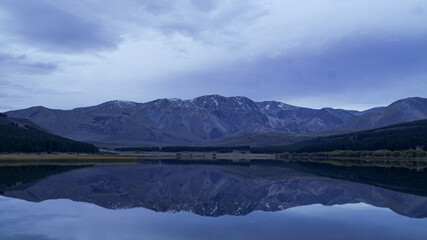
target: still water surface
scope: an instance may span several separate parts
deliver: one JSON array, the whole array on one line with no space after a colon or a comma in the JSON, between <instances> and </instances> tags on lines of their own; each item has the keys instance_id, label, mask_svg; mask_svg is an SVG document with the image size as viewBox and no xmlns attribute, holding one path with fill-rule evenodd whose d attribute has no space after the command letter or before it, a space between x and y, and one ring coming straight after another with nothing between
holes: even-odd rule
<instances>
[{"instance_id":1,"label":"still water surface","mask_svg":"<svg viewBox=\"0 0 427 240\"><path fill-rule=\"evenodd\" d=\"M392 179L377 179L382 170L371 168L373 177L356 182L338 178L337 174L348 170L330 168L329 176L320 176L310 171L310 166L228 165L203 165L197 164L183 165L154 163L131 165L72 167L58 166L0 167L0 239L285 239L427 239L427 198L421 188L426 174L407 170L397 172L402 179L410 179L414 176L417 184L398 184ZM354 173L345 173L359 180L360 169L353 169Z\"/></svg>"}]
</instances>

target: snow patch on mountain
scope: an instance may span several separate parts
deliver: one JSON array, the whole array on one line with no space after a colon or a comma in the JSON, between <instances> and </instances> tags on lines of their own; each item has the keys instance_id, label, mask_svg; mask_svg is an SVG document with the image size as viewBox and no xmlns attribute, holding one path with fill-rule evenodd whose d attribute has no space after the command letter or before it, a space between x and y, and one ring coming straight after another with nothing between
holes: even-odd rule
<instances>
[{"instance_id":1,"label":"snow patch on mountain","mask_svg":"<svg viewBox=\"0 0 427 240\"><path fill-rule=\"evenodd\" d=\"M128 108L137 106L138 104L139 103L130 101L122 100L114 100L109 102L110 106L110 108L116 107L119 108Z\"/></svg>"}]
</instances>

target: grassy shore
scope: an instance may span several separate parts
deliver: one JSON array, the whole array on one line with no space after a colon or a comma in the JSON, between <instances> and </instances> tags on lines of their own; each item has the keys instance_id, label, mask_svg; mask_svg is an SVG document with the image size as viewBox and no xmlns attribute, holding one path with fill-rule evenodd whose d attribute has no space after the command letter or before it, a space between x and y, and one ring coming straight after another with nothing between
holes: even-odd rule
<instances>
[{"instance_id":1,"label":"grassy shore","mask_svg":"<svg viewBox=\"0 0 427 240\"><path fill-rule=\"evenodd\" d=\"M90 154L66 153L30 153L0 154L0 166L39 164L73 164L80 165L103 164L122 164L137 163L141 161L153 159L174 159L182 161L190 160L211 161L215 161L219 159L224 160L236 161L258 159L256 160L269 159L275 159L277 156L273 154L262 154L240 153L209 153L185 152L175 153L153 152L128 152L124 153L108 152L110 153Z\"/></svg>"},{"instance_id":2,"label":"grassy shore","mask_svg":"<svg viewBox=\"0 0 427 240\"><path fill-rule=\"evenodd\" d=\"M131 156L114 155L100 154L93 154L61 153L39 153L41 154L35 153L16 153L12 154L0 154L0 161L3 160L67 160L74 159L79 160L106 159L104 160L113 159L138 159L137 157Z\"/></svg>"},{"instance_id":3,"label":"grassy shore","mask_svg":"<svg viewBox=\"0 0 427 240\"><path fill-rule=\"evenodd\" d=\"M244 162L249 163L252 161L260 162L265 161L267 162L272 160L286 162L291 161L312 162L332 164L338 166L369 166L392 167L401 167L415 169L422 169L427 168L427 158L373 157L319 157L297 156L278 154L255 154L247 152L220 153L210 152L182 152L176 153L154 152L128 152L124 153L108 152L109 153L91 154L63 153L39 153L27 154L23 153L7 154L0 154L0 166L25 165L50 164L53 165L82 165L105 164L135 164L146 161L154 160L169 159L184 162L214 162L220 160L224 160L232 162Z\"/></svg>"},{"instance_id":4,"label":"grassy shore","mask_svg":"<svg viewBox=\"0 0 427 240\"><path fill-rule=\"evenodd\" d=\"M138 162L139 158L131 156L109 155L103 154L88 154L66 153L33 153L29 154L25 153L14 153L12 154L0 154L0 166L34 165L44 164L59 165L82 165L105 164L135 164Z\"/></svg>"}]
</instances>

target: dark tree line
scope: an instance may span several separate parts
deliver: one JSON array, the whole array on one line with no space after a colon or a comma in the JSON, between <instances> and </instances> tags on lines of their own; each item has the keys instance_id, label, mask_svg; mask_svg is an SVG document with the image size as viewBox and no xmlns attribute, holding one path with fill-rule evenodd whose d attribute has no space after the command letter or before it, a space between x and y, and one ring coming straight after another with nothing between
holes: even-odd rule
<instances>
[{"instance_id":1,"label":"dark tree line","mask_svg":"<svg viewBox=\"0 0 427 240\"><path fill-rule=\"evenodd\" d=\"M27 153L34 152L78 152L91 153L98 152L97 148L91 144L83 143L58 136L27 126L26 128L18 127L17 124L12 123L8 125L0 125L0 152L6 152L10 153L15 152L23 152Z\"/></svg>"},{"instance_id":2,"label":"dark tree line","mask_svg":"<svg viewBox=\"0 0 427 240\"><path fill-rule=\"evenodd\" d=\"M136 151L145 152L156 152L160 151L160 148L158 147L121 147L119 148L114 148L114 151L131 152L138 152Z\"/></svg>"},{"instance_id":3,"label":"dark tree line","mask_svg":"<svg viewBox=\"0 0 427 240\"><path fill-rule=\"evenodd\" d=\"M211 152L226 153L230 153L236 150L237 151L249 151L251 147L247 146L226 147L205 147L185 146L170 146L168 147L162 147L161 150L163 152Z\"/></svg>"},{"instance_id":4,"label":"dark tree line","mask_svg":"<svg viewBox=\"0 0 427 240\"><path fill-rule=\"evenodd\" d=\"M345 134L317 138L289 145L281 146L254 148L250 150L255 153L266 153L295 152L300 153L305 152L309 153L316 152L326 152L338 150L351 150L355 151L366 150L374 151L379 150L385 150L398 151L410 149L415 149L418 147L427 148L427 120L425 120L394 125L377 129Z\"/></svg>"}]
</instances>

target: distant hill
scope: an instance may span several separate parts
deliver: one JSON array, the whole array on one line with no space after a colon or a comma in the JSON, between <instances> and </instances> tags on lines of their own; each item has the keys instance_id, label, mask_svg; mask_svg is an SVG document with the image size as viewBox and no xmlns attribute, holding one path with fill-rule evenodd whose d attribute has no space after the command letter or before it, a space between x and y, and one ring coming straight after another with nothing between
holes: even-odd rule
<instances>
[{"instance_id":1,"label":"distant hill","mask_svg":"<svg viewBox=\"0 0 427 240\"><path fill-rule=\"evenodd\" d=\"M254 149L254 152L321 152L339 150L380 150L384 149L391 150L400 150L415 149L416 147L427 148L427 120L420 120L407 123L399 124L376 129L331 136L312 139L289 145L283 146L260 148Z\"/></svg>"},{"instance_id":2,"label":"distant hill","mask_svg":"<svg viewBox=\"0 0 427 240\"><path fill-rule=\"evenodd\" d=\"M262 147L271 146L286 145L295 143L311 139L318 137L327 136L346 133L351 130L328 130L326 131L315 132L309 133L282 133L278 132L262 133L254 133L241 135L212 142L208 142L199 144L200 146L225 147L239 146Z\"/></svg>"},{"instance_id":3,"label":"distant hill","mask_svg":"<svg viewBox=\"0 0 427 240\"><path fill-rule=\"evenodd\" d=\"M71 110L56 110L39 106L21 110L11 111L6 114L11 117L28 119L55 134L79 141L93 142L126 146L154 146L191 145L224 140L230 138L252 134L258 134L257 139L268 141L266 133L283 133L283 136L271 135L274 139L283 138L283 144L292 142L286 134L298 134L341 129L350 130L370 129L392 124L422 119L427 119L427 99L419 98L411 98L400 100L387 107L378 107L361 112L349 110L327 108L313 109L294 106L275 101L255 102L245 97L226 97L218 95L207 95L188 100L174 99L160 99L144 103L131 102L118 100L106 102L96 106L79 108ZM230 140L232 145L234 140Z\"/></svg>"},{"instance_id":4,"label":"distant hill","mask_svg":"<svg viewBox=\"0 0 427 240\"><path fill-rule=\"evenodd\" d=\"M91 144L83 143L57 136L47 132L35 124L27 120L7 118L5 114L0 114L0 152L6 152L10 153L15 152L83 152L91 153L99 150Z\"/></svg>"},{"instance_id":5,"label":"distant hill","mask_svg":"<svg viewBox=\"0 0 427 240\"><path fill-rule=\"evenodd\" d=\"M408 98L397 101L386 107L373 112L368 112L362 116L353 118L343 124L340 128L347 129L369 129L378 128L390 125L418 120L427 119L427 99L423 98Z\"/></svg>"},{"instance_id":6,"label":"distant hill","mask_svg":"<svg viewBox=\"0 0 427 240\"><path fill-rule=\"evenodd\" d=\"M290 144L306 140L311 138L306 135L302 134L286 133L277 133L258 133L246 134L233 137L214 142L207 142L200 145L207 146L248 146L252 147L271 146L282 144Z\"/></svg>"}]
</instances>

